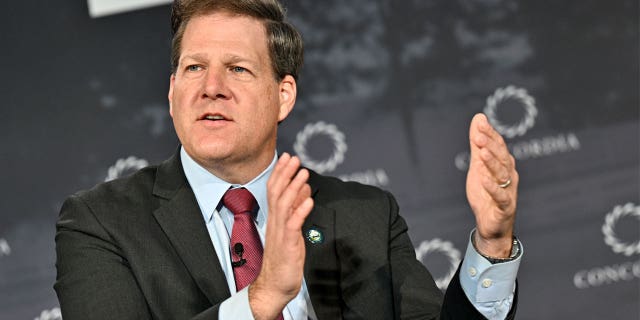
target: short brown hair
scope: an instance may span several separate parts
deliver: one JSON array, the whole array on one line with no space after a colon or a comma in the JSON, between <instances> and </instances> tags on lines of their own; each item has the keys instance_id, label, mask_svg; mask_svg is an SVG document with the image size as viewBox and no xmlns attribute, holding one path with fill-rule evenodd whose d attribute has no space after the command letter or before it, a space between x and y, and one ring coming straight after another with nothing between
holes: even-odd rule
<instances>
[{"instance_id":1,"label":"short brown hair","mask_svg":"<svg viewBox=\"0 0 640 320\"><path fill-rule=\"evenodd\" d=\"M286 75L290 75L297 79L303 60L303 42L300 34L292 25L284 21L286 14L278 0L174 0L172 7L171 22L173 36L171 54L171 71L175 74L179 62L181 51L181 43L186 26L191 18L217 11L224 11L233 14L249 16L258 19L264 23L267 35L270 59L276 80L281 81Z\"/></svg>"}]
</instances>

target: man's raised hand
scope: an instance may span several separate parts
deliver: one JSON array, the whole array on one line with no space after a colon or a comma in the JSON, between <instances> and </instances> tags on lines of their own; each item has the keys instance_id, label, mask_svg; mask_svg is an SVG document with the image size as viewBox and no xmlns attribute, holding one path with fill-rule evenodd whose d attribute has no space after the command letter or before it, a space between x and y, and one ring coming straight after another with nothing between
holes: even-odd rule
<instances>
[{"instance_id":1,"label":"man's raised hand","mask_svg":"<svg viewBox=\"0 0 640 320\"><path fill-rule=\"evenodd\" d=\"M311 189L307 182L310 173L305 169L300 169L300 161L297 157L284 153L278 160L267 184L267 194L269 207L262 268L259 275L249 288L249 302L255 319L275 319L282 311L286 304L298 294L302 284L305 255L305 246L301 231L303 223L313 208L313 200L311 196Z\"/></svg>"}]
</instances>

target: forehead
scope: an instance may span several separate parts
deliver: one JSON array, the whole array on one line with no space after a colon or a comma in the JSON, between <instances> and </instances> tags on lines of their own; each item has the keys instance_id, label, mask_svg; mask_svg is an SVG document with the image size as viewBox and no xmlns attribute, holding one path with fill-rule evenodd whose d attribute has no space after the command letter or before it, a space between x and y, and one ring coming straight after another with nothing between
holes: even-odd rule
<instances>
[{"instance_id":1,"label":"forehead","mask_svg":"<svg viewBox=\"0 0 640 320\"><path fill-rule=\"evenodd\" d=\"M215 12L194 16L187 24L185 28L181 46L182 48L182 55L186 54L205 53L212 54L221 53L250 58L261 59L268 55L266 30L264 24L259 20L249 16L230 14L232 13L222 12Z\"/></svg>"}]
</instances>

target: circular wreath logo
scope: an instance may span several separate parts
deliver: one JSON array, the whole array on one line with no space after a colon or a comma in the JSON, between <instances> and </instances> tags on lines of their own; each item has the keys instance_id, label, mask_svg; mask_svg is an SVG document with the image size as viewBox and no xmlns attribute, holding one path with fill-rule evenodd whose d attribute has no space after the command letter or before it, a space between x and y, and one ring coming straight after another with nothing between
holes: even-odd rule
<instances>
[{"instance_id":1,"label":"circular wreath logo","mask_svg":"<svg viewBox=\"0 0 640 320\"><path fill-rule=\"evenodd\" d=\"M130 157L118 159L115 164L108 169L108 173L106 179L105 177L105 182L111 181L120 177L126 172L131 171L138 170L145 167L149 165L148 160L138 158L133 156L128 156Z\"/></svg>"},{"instance_id":2,"label":"circular wreath logo","mask_svg":"<svg viewBox=\"0 0 640 320\"><path fill-rule=\"evenodd\" d=\"M333 124L328 124L322 121L311 124L307 124L303 130L297 134L293 148L303 164L311 169L321 173L333 171L336 167L344 161L345 154L348 148L345 139L345 135ZM333 153L328 159L319 161L311 158L307 152L306 145L311 138L318 135L324 135L331 139L333 143Z\"/></svg>"},{"instance_id":3,"label":"circular wreath logo","mask_svg":"<svg viewBox=\"0 0 640 320\"><path fill-rule=\"evenodd\" d=\"M640 219L640 206L636 206L632 203L626 203L628 204L615 206L614 209L606 215L604 224L602 227L602 231L604 235L604 242L611 247L615 253L621 253L626 256L630 256L634 254L640 254L640 240L630 243L625 243L616 236L615 231L615 227L617 223L622 217L629 216L634 216Z\"/></svg>"},{"instance_id":4,"label":"circular wreath logo","mask_svg":"<svg viewBox=\"0 0 640 320\"><path fill-rule=\"evenodd\" d=\"M443 276L435 279L436 284L441 290L445 290L453 277L461 260L461 252L455 248L451 242L442 240L438 238L428 241L423 241L417 249L416 247L416 256L419 261L431 253L438 252L447 257L449 264L449 271Z\"/></svg>"},{"instance_id":5,"label":"circular wreath logo","mask_svg":"<svg viewBox=\"0 0 640 320\"><path fill-rule=\"evenodd\" d=\"M535 99L530 95L528 93L526 89L520 88L511 85L504 88L498 88L493 95L489 96L486 101L486 105L483 111L497 131L508 138L512 138L516 136L521 136L534 126L538 111L535 105ZM498 120L497 113L498 107L500 104L508 99L512 99L521 103L525 110L525 114L523 118L520 122L511 125L505 124Z\"/></svg>"}]
</instances>

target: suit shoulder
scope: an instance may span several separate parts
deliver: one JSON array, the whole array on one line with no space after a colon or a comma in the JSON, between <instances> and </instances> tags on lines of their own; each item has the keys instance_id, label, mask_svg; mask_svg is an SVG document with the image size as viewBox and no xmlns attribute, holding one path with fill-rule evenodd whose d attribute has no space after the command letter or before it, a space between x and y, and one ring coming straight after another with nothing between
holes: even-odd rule
<instances>
[{"instance_id":1,"label":"suit shoulder","mask_svg":"<svg viewBox=\"0 0 640 320\"><path fill-rule=\"evenodd\" d=\"M143 168L134 173L129 176L116 179L98 184L91 189L78 191L70 197L80 199L87 204L100 203L111 203L132 202L138 201L147 197L151 194L153 188L158 167L154 165Z\"/></svg>"},{"instance_id":2,"label":"suit shoulder","mask_svg":"<svg viewBox=\"0 0 640 320\"><path fill-rule=\"evenodd\" d=\"M310 170L310 174L309 183L314 191L317 191L316 197L323 200L333 201L350 200L360 200L369 201L377 199L381 200L388 201L389 197L392 197L390 193L377 187L352 181L344 181L334 177L321 175Z\"/></svg>"},{"instance_id":3,"label":"suit shoulder","mask_svg":"<svg viewBox=\"0 0 640 320\"><path fill-rule=\"evenodd\" d=\"M369 235L373 234L384 235L398 218L398 206L394 197L388 192L377 187L366 185L356 182L346 182L334 177L327 177L312 173L309 180L312 190L315 207L328 209L335 213L336 225L336 232L340 232L343 236L348 234ZM370 239L362 239L362 243L370 243Z\"/></svg>"}]
</instances>

